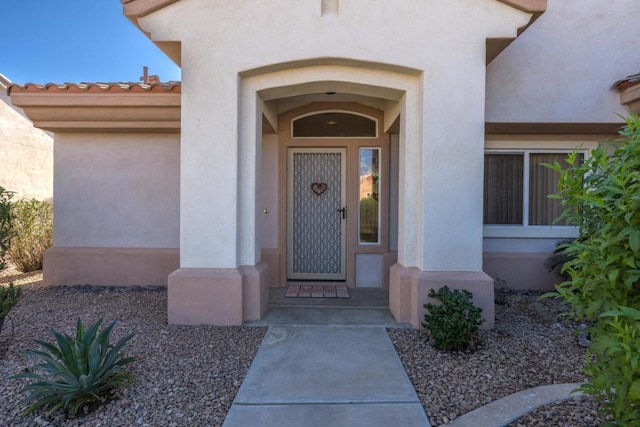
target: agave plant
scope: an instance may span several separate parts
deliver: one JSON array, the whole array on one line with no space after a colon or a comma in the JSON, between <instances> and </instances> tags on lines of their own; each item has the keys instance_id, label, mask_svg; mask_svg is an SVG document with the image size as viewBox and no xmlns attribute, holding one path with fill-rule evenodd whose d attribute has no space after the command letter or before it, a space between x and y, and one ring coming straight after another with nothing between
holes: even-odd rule
<instances>
[{"instance_id":1,"label":"agave plant","mask_svg":"<svg viewBox=\"0 0 640 427\"><path fill-rule=\"evenodd\" d=\"M98 333L102 318L86 330L78 318L76 338L51 329L58 346L38 340L34 340L43 350L29 350L22 354L38 357L43 362L10 378L27 378L35 380L23 388L20 392L31 392L24 402L31 405L23 414L27 415L41 407L49 407L48 415L61 408L73 415L86 404L93 402L103 403L108 392L126 382L135 379L132 375L124 371L124 367L135 359L121 356L121 349L134 334L125 335L114 345L110 345L110 337L116 322L112 322ZM39 369L44 370L46 374L42 375L32 372Z\"/></svg>"}]
</instances>

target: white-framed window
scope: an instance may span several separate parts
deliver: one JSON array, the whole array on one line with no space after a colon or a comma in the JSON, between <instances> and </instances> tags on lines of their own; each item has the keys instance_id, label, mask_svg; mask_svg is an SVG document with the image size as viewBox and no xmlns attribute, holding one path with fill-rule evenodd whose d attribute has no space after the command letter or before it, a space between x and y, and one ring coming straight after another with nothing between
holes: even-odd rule
<instances>
[{"instance_id":1,"label":"white-framed window","mask_svg":"<svg viewBox=\"0 0 640 427\"><path fill-rule=\"evenodd\" d=\"M520 226L524 227L549 226L553 225L560 226L567 225L560 222L554 222L562 212L559 200L549 198L547 195L557 193L558 173L544 166L543 163L565 162L570 150L486 150L484 165L484 184L483 221L486 226ZM580 154L584 158L585 152Z\"/></svg>"}]
</instances>

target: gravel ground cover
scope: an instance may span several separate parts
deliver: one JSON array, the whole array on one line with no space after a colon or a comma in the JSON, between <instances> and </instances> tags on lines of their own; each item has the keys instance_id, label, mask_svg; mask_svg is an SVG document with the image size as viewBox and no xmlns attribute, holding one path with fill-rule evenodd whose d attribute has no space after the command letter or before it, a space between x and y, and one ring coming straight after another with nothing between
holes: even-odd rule
<instances>
[{"instance_id":1,"label":"gravel ground cover","mask_svg":"<svg viewBox=\"0 0 640 427\"><path fill-rule=\"evenodd\" d=\"M559 301L551 299L540 300L537 295L509 294L504 304L496 305L496 327L492 331L479 331L479 344L477 352L438 352L430 345L428 335L425 331L396 329L388 331L433 426L442 425L474 409L516 392L537 386L561 383L577 383L587 380L581 372L585 349L579 346L574 335L575 325L560 319L558 315L566 309ZM595 413L598 407L590 396L545 406L514 422L512 426L596 426L605 421Z\"/></svg>"},{"instance_id":2,"label":"gravel ground cover","mask_svg":"<svg viewBox=\"0 0 640 427\"><path fill-rule=\"evenodd\" d=\"M166 325L166 290L147 288L119 289L83 287L49 289L43 286L41 273L22 274L9 270L0 274L0 283L13 282L22 286L24 290L20 303L11 313L15 326L15 335L11 334L12 324L8 319L0 336L0 425L23 426L137 426L214 426L221 425L264 335L266 328L215 327L211 326L187 327ZM395 329L388 331L433 425L442 425L478 407L515 392L540 385L585 381L581 371L585 350L576 344L573 325L557 317L565 308L556 300L538 300L537 295L514 294L507 296L505 304L496 306L496 329L479 333L479 350L473 353L442 353L432 349L425 331ZM72 333L78 316L87 324L103 317L105 321L117 320L119 325L114 332L113 340L132 331L137 333L126 348L126 354L139 359L129 367L138 380L120 389L108 403L81 417L69 418L59 412L47 418L40 412L25 418L21 416L24 396L17 393L24 383L4 378L33 364L35 360L19 355L22 351L36 347L32 339L52 340L50 328ZM583 396L542 407L511 423L509 427L540 426L596 426L605 421L598 413L593 397Z\"/></svg>"},{"instance_id":3,"label":"gravel ground cover","mask_svg":"<svg viewBox=\"0 0 640 427\"><path fill-rule=\"evenodd\" d=\"M613 421L608 417L605 419L597 413L597 406L592 396L581 396L565 401L544 406L524 416L508 425L508 427L538 427L561 426L586 427L599 426L605 421Z\"/></svg>"},{"instance_id":4,"label":"gravel ground cover","mask_svg":"<svg viewBox=\"0 0 640 427\"><path fill-rule=\"evenodd\" d=\"M220 426L224 419L265 333L266 328L218 327L210 326L186 327L166 325L166 290L143 288L120 290L80 287L49 289L41 284L41 274L9 275L5 272L0 283L12 280L17 284L23 283L23 295L19 303L10 314L15 324L15 335L11 334L11 321L7 320L0 336L0 426L7 426L168 426ZM53 342L49 328L73 334L78 316L87 325L102 317L106 323L116 319L119 323L112 336L112 342L131 331L136 334L125 348L126 355L138 358L128 368L137 380L118 390L112 400L83 417L69 418L59 412L46 418L41 411L28 417L22 417L24 394L17 393L25 382L4 378L36 363L35 359L20 355L22 351L36 348L33 338Z\"/></svg>"}]
</instances>

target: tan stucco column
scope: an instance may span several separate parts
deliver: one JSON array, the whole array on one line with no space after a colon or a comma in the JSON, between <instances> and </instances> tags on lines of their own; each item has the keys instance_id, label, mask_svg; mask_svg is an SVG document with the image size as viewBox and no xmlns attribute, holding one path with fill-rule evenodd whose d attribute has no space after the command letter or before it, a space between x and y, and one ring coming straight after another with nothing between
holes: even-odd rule
<instances>
[{"instance_id":1,"label":"tan stucco column","mask_svg":"<svg viewBox=\"0 0 640 427\"><path fill-rule=\"evenodd\" d=\"M398 264L392 267L390 274L390 308L397 319L419 327L424 315L423 307L430 289L445 286L470 290L474 295L475 302L483 308L485 327L492 327L494 318L493 280L482 271L482 213L484 137L484 83L485 67L471 47L467 47L466 56L458 57L456 61L432 64L423 75L422 92L416 95L420 101L420 109L405 108L400 132Z\"/></svg>"},{"instance_id":2,"label":"tan stucco column","mask_svg":"<svg viewBox=\"0 0 640 427\"><path fill-rule=\"evenodd\" d=\"M243 117L247 127L255 132L239 137L238 96L233 73L219 72L213 79L205 73L193 74L183 85L181 160L180 269L170 275L168 281L168 323L192 324L238 325L247 320L259 319L265 313L267 304L266 267L256 256L258 245L255 227L255 202L257 195L256 177L259 173L259 147L255 117ZM183 54L189 56L189 49L183 49Z\"/></svg>"}]
</instances>

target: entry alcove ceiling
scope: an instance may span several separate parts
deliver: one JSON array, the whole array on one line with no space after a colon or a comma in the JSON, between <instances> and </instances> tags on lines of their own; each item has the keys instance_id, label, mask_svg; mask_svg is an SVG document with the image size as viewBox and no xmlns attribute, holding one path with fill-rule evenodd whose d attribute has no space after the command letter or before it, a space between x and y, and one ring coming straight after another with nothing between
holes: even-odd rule
<instances>
[{"instance_id":1,"label":"entry alcove ceiling","mask_svg":"<svg viewBox=\"0 0 640 427\"><path fill-rule=\"evenodd\" d=\"M266 115L272 119L291 110L311 104L358 104L381 111L394 111L397 103L402 97L404 92L400 90L381 86L374 87L363 84L356 84L347 82L329 81L316 81L293 86L275 87L258 91L258 94L264 103ZM268 133L276 133L275 122L270 124L268 118L263 116L263 132ZM389 126L385 123L385 131L390 131Z\"/></svg>"},{"instance_id":2,"label":"entry alcove ceiling","mask_svg":"<svg viewBox=\"0 0 640 427\"><path fill-rule=\"evenodd\" d=\"M355 103L370 107L384 112L386 100L380 98L355 94L339 93L331 94L331 89L329 88L326 93L313 93L302 95L291 96L267 101L267 105L275 111L278 115L305 105L313 103L325 103L329 102L348 103Z\"/></svg>"},{"instance_id":3,"label":"entry alcove ceiling","mask_svg":"<svg viewBox=\"0 0 640 427\"><path fill-rule=\"evenodd\" d=\"M381 111L384 111L390 101L380 98L353 94L339 93L332 94L329 90L328 93L314 93L281 98L268 101L265 102L267 108L279 115L298 108L311 104L325 104L329 103L333 104L337 103L352 104L358 104ZM264 115L263 118L263 133L277 133Z\"/></svg>"}]
</instances>

